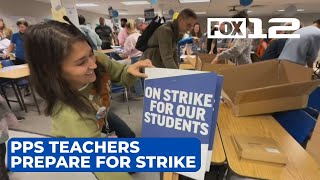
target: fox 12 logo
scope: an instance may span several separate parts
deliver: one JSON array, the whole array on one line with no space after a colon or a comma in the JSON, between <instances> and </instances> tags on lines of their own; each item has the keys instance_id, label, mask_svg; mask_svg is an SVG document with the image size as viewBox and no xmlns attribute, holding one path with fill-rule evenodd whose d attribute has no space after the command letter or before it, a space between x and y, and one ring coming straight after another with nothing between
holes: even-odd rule
<instances>
[{"instance_id":1,"label":"fox 12 logo","mask_svg":"<svg viewBox=\"0 0 320 180\"><path fill-rule=\"evenodd\" d=\"M279 38L277 39L284 38L300 38L300 34L290 34L280 33L278 32L293 31L300 29L300 21L295 18L273 18L268 21L268 23L286 23L289 25L281 25L271 26L268 30L268 34L263 34L262 27L262 20L258 18L248 18L249 22L253 24L253 32L249 33L247 31L247 25L246 18L207 18L207 30L208 38L214 39L221 38L260 38ZM215 23L214 27L215 30L213 34L211 34L211 23Z\"/></svg>"}]
</instances>

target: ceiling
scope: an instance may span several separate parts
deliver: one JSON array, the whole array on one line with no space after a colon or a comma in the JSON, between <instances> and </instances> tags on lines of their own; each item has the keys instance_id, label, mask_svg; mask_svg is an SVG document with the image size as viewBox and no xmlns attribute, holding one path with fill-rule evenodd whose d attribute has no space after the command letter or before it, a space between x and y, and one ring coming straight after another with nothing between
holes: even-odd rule
<instances>
[{"instance_id":1,"label":"ceiling","mask_svg":"<svg viewBox=\"0 0 320 180\"><path fill-rule=\"evenodd\" d=\"M319 13L320 0L253 0L252 6L246 7L239 6L239 0L212 0L208 3L194 3L180 4L179 0L158 0L158 4L154 6L148 5L138 5L128 6L121 3L123 1L131 1L129 0L75 0L79 3L94 3L100 6L94 7L82 7L78 9L80 9L96 13L108 15L108 7L111 6L120 13L120 17L122 15L128 16L133 15L143 15L144 9L155 8L156 13L159 8L163 9L164 15L168 14L169 9L172 9L176 12L181 10L184 8L192 8L196 12L204 12L207 14L201 15L199 13L199 16L215 17L220 16L230 16L233 11L229 11L234 5L236 10L249 9L249 13L251 17L258 16L274 16L283 14L285 12L280 12L277 10L283 10L287 7L291 5L295 5L299 9L303 9L303 12L296 12L299 13ZM50 0L34 0L42 2L50 3Z\"/></svg>"}]
</instances>

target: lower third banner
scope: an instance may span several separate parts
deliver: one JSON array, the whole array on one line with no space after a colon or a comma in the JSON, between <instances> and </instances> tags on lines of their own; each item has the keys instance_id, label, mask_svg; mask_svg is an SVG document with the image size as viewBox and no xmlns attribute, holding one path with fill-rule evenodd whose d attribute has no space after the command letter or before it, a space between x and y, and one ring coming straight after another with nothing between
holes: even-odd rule
<instances>
[{"instance_id":1,"label":"lower third banner","mask_svg":"<svg viewBox=\"0 0 320 180\"><path fill-rule=\"evenodd\" d=\"M194 172L198 171L201 165L200 141L195 138L114 138L23 138L11 138L8 143L8 168L13 172Z\"/></svg>"}]
</instances>

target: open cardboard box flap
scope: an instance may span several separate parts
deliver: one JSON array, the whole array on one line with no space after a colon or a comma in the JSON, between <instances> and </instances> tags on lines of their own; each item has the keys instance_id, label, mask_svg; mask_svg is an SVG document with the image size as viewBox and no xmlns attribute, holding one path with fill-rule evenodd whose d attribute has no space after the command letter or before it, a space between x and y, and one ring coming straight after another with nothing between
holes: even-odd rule
<instances>
[{"instance_id":1,"label":"open cardboard box flap","mask_svg":"<svg viewBox=\"0 0 320 180\"><path fill-rule=\"evenodd\" d=\"M286 61L272 60L266 61L219 70L219 74L224 75L223 92L224 98L233 109L236 116L253 115L277 112L296 109L305 108L308 102L308 98L310 94L316 87L320 85L320 80L313 81L312 78L313 71L309 68Z\"/></svg>"},{"instance_id":2,"label":"open cardboard box flap","mask_svg":"<svg viewBox=\"0 0 320 180\"><path fill-rule=\"evenodd\" d=\"M320 85L320 80L315 80L317 81L302 82L298 83L294 83L286 85L278 85L261 88L254 89L242 91L237 92L235 97L234 104L245 103L252 102L260 100L264 100L277 99L287 97L294 97L299 96L308 95Z\"/></svg>"},{"instance_id":3,"label":"open cardboard box flap","mask_svg":"<svg viewBox=\"0 0 320 180\"><path fill-rule=\"evenodd\" d=\"M195 58L188 55L187 58L187 59L193 67L194 66L196 70L201 71L207 71L219 73L220 70L229 68L235 66L235 64L230 61L227 60L222 62L219 64L210 64L212 60L216 57L216 55L210 54L198 54Z\"/></svg>"}]
</instances>

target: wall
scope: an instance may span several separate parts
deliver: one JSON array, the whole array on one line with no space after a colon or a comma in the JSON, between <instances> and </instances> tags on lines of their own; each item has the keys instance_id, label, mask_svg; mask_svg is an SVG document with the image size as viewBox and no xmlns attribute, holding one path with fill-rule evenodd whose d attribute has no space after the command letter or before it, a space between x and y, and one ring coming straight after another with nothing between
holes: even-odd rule
<instances>
[{"instance_id":1,"label":"wall","mask_svg":"<svg viewBox=\"0 0 320 180\"><path fill-rule=\"evenodd\" d=\"M8 27L12 28L15 33L17 29L15 24L18 19L23 17L24 18L28 20L31 24L42 22L45 18L51 18L51 4L44 3L38 2L32 0L27 2L27 4L25 0L0 0L0 18L3 18ZM86 19L87 23L89 23L94 27L99 22L99 18L100 16L105 17L107 16L101 14L97 14L81 10L78 10L78 14L79 14L83 15Z\"/></svg>"}]
</instances>

